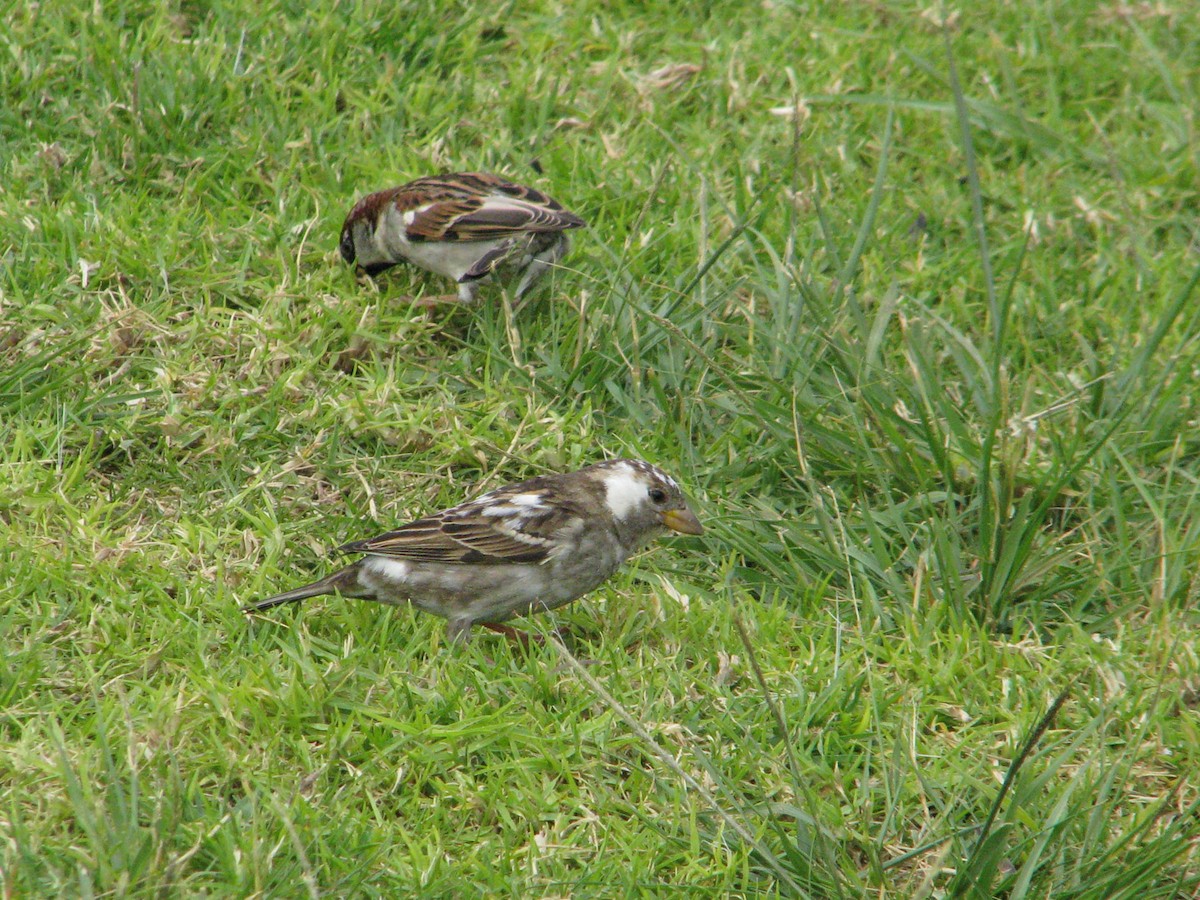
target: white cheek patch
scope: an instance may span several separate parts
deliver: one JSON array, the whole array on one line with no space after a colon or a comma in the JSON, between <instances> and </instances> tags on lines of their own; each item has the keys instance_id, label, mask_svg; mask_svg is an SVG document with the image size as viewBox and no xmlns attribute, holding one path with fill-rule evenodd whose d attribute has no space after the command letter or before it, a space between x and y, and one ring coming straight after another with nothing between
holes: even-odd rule
<instances>
[{"instance_id":1,"label":"white cheek patch","mask_svg":"<svg viewBox=\"0 0 1200 900\"><path fill-rule=\"evenodd\" d=\"M629 466L621 466L615 468L603 477L606 488L606 503L610 511L617 520L626 520L633 510L644 503L647 497L647 489L645 484Z\"/></svg>"},{"instance_id":2,"label":"white cheek patch","mask_svg":"<svg viewBox=\"0 0 1200 900\"><path fill-rule=\"evenodd\" d=\"M393 581L402 582L407 580L411 572L411 565L404 561L382 556L367 556L363 566L376 574Z\"/></svg>"}]
</instances>

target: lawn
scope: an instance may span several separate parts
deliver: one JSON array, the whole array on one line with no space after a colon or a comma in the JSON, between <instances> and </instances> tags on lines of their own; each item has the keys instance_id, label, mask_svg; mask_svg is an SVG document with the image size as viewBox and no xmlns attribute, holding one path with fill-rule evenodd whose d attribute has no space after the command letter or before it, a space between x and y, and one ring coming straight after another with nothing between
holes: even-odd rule
<instances>
[{"instance_id":1,"label":"lawn","mask_svg":"<svg viewBox=\"0 0 1200 900\"><path fill-rule=\"evenodd\" d=\"M45 3L14 5L0 23L0 878L3 897L577 897L674 896L1186 898L1200 893L1200 396L1200 12L1187 3L986 2L954 8L898 2L522 3ZM334 549L502 484L615 456L643 457L674 475L694 499L707 534L663 540L582 601L519 623L547 640L526 650L495 635L448 645L442 621L414 610L326 597L247 618L240 606L331 572ZM560 268L520 307L493 284L475 306L425 309L412 299L449 291L450 282L409 267L358 279L336 252L342 218L361 195L434 172L488 170L546 191L589 222Z\"/></svg>"}]
</instances>

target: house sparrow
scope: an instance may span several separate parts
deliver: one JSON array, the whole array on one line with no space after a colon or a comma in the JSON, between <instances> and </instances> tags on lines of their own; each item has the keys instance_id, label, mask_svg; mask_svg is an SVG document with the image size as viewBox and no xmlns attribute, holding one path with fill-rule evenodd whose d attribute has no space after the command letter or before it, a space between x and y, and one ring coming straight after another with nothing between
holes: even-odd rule
<instances>
[{"instance_id":1,"label":"house sparrow","mask_svg":"<svg viewBox=\"0 0 1200 900\"><path fill-rule=\"evenodd\" d=\"M480 281L497 269L510 269L522 275L515 294L520 300L538 278L567 253L570 243L566 230L583 226L587 223L538 190L511 183L486 173L463 173L421 178L404 185L365 196L352 208L341 230L340 253L347 263L356 263L371 277L401 262L407 262L457 281L459 295L440 298L468 303L476 298Z\"/></svg>"},{"instance_id":2,"label":"house sparrow","mask_svg":"<svg viewBox=\"0 0 1200 900\"><path fill-rule=\"evenodd\" d=\"M675 480L644 461L619 459L599 463L571 473L541 476L495 490L466 503L416 521L375 538L344 544L338 552L363 552L365 557L311 584L271 597L242 610L252 612L319 595L334 594L398 605L406 602L448 620L448 638L467 641L471 627L477 623L515 638L524 636L501 623L515 615L549 610L568 603L604 583L642 544L666 529L696 536L704 531L688 504Z\"/></svg>"}]
</instances>

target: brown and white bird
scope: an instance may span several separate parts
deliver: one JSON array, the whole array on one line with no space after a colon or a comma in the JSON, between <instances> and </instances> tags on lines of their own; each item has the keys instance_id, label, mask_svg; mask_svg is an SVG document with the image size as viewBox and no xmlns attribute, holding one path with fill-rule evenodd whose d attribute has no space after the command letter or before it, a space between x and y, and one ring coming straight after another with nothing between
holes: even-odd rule
<instances>
[{"instance_id":1,"label":"brown and white bird","mask_svg":"<svg viewBox=\"0 0 1200 900\"><path fill-rule=\"evenodd\" d=\"M543 192L484 173L459 173L421 178L404 185L365 196L352 208L341 230L340 251L343 258L373 276L403 261L455 280L459 284L457 300L469 303L475 300L481 281L491 274L507 271L520 275L515 297L520 300L538 278L569 251L570 241L567 231L587 224ZM453 295L434 299L454 300Z\"/></svg>"},{"instance_id":2,"label":"brown and white bird","mask_svg":"<svg viewBox=\"0 0 1200 900\"><path fill-rule=\"evenodd\" d=\"M474 623L518 638L520 633L500 623L516 615L545 611L568 603L604 583L642 544L666 530L698 536L704 531L676 482L661 470L640 460L619 459L598 463L574 472L542 476L498 489L375 538L347 543L338 552L362 552L366 556L318 581L266 599L243 609L247 613L331 593L396 605L407 603L448 620L448 638L467 640Z\"/></svg>"}]
</instances>

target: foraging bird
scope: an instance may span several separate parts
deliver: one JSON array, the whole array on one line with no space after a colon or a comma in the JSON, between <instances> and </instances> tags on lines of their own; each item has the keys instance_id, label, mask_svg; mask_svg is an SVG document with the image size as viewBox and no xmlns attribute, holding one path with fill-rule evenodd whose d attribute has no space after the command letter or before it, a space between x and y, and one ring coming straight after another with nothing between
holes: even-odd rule
<instances>
[{"instance_id":1,"label":"foraging bird","mask_svg":"<svg viewBox=\"0 0 1200 900\"><path fill-rule=\"evenodd\" d=\"M314 583L263 600L244 609L248 613L320 595L335 594L396 605L407 603L448 620L447 637L466 641L474 623L517 638L523 635L500 623L516 615L554 609L587 593L607 580L633 552L664 529L696 536L704 531L676 482L658 468L640 460L620 459L595 464L574 472L541 476L498 489L375 538L347 543L338 551L366 553L365 557Z\"/></svg>"},{"instance_id":2,"label":"foraging bird","mask_svg":"<svg viewBox=\"0 0 1200 900\"><path fill-rule=\"evenodd\" d=\"M509 270L521 275L515 295L519 301L543 273L565 255L571 246L567 230L585 226L585 221L562 207L558 202L536 189L515 184L486 173L461 173L420 178L402 186L370 194L359 201L348 214L341 232L340 252L346 262L360 266L370 277L404 261L457 281L458 294L433 299L474 302L481 281L494 272Z\"/></svg>"}]
</instances>

